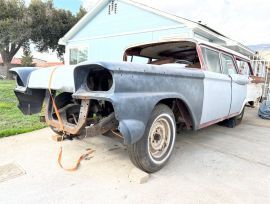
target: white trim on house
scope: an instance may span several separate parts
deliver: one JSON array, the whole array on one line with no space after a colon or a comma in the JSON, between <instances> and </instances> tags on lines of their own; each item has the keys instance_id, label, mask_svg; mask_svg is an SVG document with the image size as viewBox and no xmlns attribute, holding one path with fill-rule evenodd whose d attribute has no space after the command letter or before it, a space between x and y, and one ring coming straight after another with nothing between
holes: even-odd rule
<instances>
[{"instance_id":1,"label":"white trim on house","mask_svg":"<svg viewBox=\"0 0 270 204\"><path fill-rule=\"evenodd\" d=\"M58 44L62 45L66 45L68 40L71 38L87 24L91 19L95 17L95 15L110 1L108 0L101 0L95 5L97 6L94 6L92 10L91 10L82 18L66 33L64 37L60 38Z\"/></svg>"}]
</instances>

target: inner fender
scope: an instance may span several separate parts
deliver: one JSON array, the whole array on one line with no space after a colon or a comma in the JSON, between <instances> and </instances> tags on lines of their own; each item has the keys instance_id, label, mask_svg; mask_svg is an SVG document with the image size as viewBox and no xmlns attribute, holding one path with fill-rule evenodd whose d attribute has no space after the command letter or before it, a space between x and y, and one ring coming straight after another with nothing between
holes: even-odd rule
<instances>
[{"instance_id":1,"label":"inner fender","mask_svg":"<svg viewBox=\"0 0 270 204\"><path fill-rule=\"evenodd\" d=\"M19 102L18 107L24 115L30 115L40 113L42 108L43 103L45 96L45 90L39 89L33 90L35 89L26 89L28 90L24 93L14 90L16 97L17 97Z\"/></svg>"},{"instance_id":2,"label":"inner fender","mask_svg":"<svg viewBox=\"0 0 270 204\"><path fill-rule=\"evenodd\" d=\"M16 80L17 86L14 91L16 96L17 97L19 102L18 107L24 115L30 115L39 113L41 111L43 102L45 97L45 92L47 92L43 89L32 89L28 88L28 81L30 76L33 71L37 70L37 68L31 67L21 67L19 68L14 68L10 69L10 72L16 75Z\"/></svg>"}]
</instances>

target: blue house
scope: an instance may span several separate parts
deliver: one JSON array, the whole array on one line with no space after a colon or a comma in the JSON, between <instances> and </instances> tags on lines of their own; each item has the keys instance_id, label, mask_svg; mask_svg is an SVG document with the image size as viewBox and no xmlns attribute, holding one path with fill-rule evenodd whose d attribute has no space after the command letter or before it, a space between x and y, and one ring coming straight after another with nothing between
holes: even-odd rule
<instances>
[{"instance_id":1,"label":"blue house","mask_svg":"<svg viewBox=\"0 0 270 204\"><path fill-rule=\"evenodd\" d=\"M144 5L130 0L101 0L98 4L81 19L64 37L59 40L59 44L66 45L65 64L70 65L76 64L88 60L96 60L117 61L122 60L124 50L131 45L154 41L158 41L175 38L196 38L201 39L229 47L245 55L250 56L254 53L243 45L230 39L218 32L202 24L185 19L156 9Z\"/></svg>"}]
</instances>

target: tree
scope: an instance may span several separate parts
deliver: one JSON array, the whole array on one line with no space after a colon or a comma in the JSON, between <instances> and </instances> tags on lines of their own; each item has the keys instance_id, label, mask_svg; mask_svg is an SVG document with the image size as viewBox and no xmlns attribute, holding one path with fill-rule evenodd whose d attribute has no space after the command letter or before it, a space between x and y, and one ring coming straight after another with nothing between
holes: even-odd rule
<instances>
[{"instance_id":1,"label":"tree","mask_svg":"<svg viewBox=\"0 0 270 204\"><path fill-rule=\"evenodd\" d=\"M64 46L58 45L58 40L62 37L74 26L78 19L69 11L61 9L57 9L53 7L53 3L51 0L44 2L40 0L32 0L29 8L29 12L33 21L33 31L31 36L31 40L36 44L36 48L41 52L49 51L47 50L51 49L57 52L59 59L63 56L65 50Z\"/></svg>"},{"instance_id":2,"label":"tree","mask_svg":"<svg viewBox=\"0 0 270 204\"><path fill-rule=\"evenodd\" d=\"M51 0L32 0L27 8L22 0L0 0L0 51L5 67L8 78L12 78L8 71L11 67L11 61L20 48L29 46L29 43L34 43L38 51L45 52L50 49L57 52L59 58L62 58L65 50L64 46L58 45L59 39L65 35L86 12L81 6L80 10L77 15L74 15L69 11L54 8L53 1Z\"/></svg>"},{"instance_id":3,"label":"tree","mask_svg":"<svg viewBox=\"0 0 270 204\"><path fill-rule=\"evenodd\" d=\"M77 21L79 21L83 16L84 18L84 16L87 12L85 8L81 5L79 10L77 14L76 15Z\"/></svg>"},{"instance_id":4,"label":"tree","mask_svg":"<svg viewBox=\"0 0 270 204\"><path fill-rule=\"evenodd\" d=\"M22 65L28 67L32 67L36 65L33 63L33 57L30 50L29 46L26 46L23 51L23 55L21 61Z\"/></svg>"},{"instance_id":5,"label":"tree","mask_svg":"<svg viewBox=\"0 0 270 204\"><path fill-rule=\"evenodd\" d=\"M31 19L29 19L25 5L23 0L0 0L0 52L4 65L7 74L7 78L12 78L8 71L11 67L11 62L14 56L18 51L21 47L28 43L30 34L31 34L31 29L29 29L31 24Z\"/></svg>"}]
</instances>

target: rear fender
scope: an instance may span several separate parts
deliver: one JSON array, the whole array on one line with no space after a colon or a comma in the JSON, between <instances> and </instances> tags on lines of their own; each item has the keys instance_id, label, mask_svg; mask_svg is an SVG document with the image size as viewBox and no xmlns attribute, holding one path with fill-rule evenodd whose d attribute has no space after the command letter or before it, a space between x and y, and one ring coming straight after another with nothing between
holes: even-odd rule
<instances>
[{"instance_id":1,"label":"rear fender","mask_svg":"<svg viewBox=\"0 0 270 204\"><path fill-rule=\"evenodd\" d=\"M17 86L24 87L26 88L28 85L28 80L31 73L32 72L36 70L37 70L37 68L31 67L21 67L19 68L14 68L10 69L10 72L16 76L16 78Z\"/></svg>"}]
</instances>

